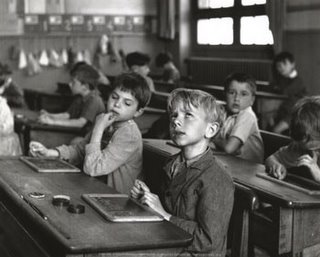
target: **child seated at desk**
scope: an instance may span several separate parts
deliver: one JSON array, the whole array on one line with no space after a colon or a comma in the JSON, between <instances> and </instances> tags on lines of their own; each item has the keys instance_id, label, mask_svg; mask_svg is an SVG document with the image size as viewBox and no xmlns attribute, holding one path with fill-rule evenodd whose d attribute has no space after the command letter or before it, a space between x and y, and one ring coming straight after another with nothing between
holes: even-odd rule
<instances>
[{"instance_id":1,"label":"child seated at desk","mask_svg":"<svg viewBox=\"0 0 320 257\"><path fill-rule=\"evenodd\" d=\"M156 61L156 66L161 68L163 69L162 78L161 78L164 82L171 83L178 83L180 79L180 73L179 71L174 64L172 59L172 55L170 53L166 52L162 53L160 53L156 56L155 63Z\"/></svg>"},{"instance_id":2,"label":"child seated at desk","mask_svg":"<svg viewBox=\"0 0 320 257\"><path fill-rule=\"evenodd\" d=\"M76 63L73 67L70 72L72 79L70 83L70 87L72 92L76 97L67 111L62 113L49 113L43 109L39 117L39 121L45 124L58 125L62 126L83 128L83 134L85 134L91 129L94 122L96 116L101 113L105 112L105 107L102 99L96 87L100 76L96 69L89 65L85 63Z\"/></svg>"},{"instance_id":3,"label":"child seated at desk","mask_svg":"<svg viewBox=\"0 0 320 257\"><path fill-rule=\"evenodd\" d=\"M200 90L182 89L175 89L168 100L168 108L170 115L170 132L172 140L181 148L181 152L173 157L165 167L165 178L160 196L151 193L147 185L138 179L131 191L132 197L149 206L169 221L193 235L192 244L183 250L182 256L225 256L228 225L233 205L234 187L232 179L224 167L217 162L209 145L210 140L216 135L225 116L223 108L218 104L213 96Z\"/></svg>"},{"instance_id":4,"label":"child seated at desk","mask_svg":"<svg viewBox=\"0 0 320 257\"><path fill-rule=\"evenodd\" d=\"M1 84L0 87L0 156L12 156L21 155L22 151L18 135L14 132L14 119L13 114L10 109L7 103L7 101L2 95L5 90L5 88L4 84Z\"/></svg>"},{"instance_id":5,"label":"child seated at desk","mask_svg":"<svg viewBox=\"0 0 320 257\"><path fill-rule=\"evenodd\" d=\"M319 156L320 144L320 96L313 96L309 97L306 97L299 100L294 107L291 117L290 127L292 142L288 145L283 147L267 158L265 163L268 171L271 175L281 180L285 178L287 173L287 168L304 166L308 169L312 177L315 181L320 182L320 160Z\"/></svg>"},{"instance_id":6,"label":"child seated at desk","mask_svg":"<svg viewBox=\"0 0 320 257\"><path fill-rule=\"evenodd\" d=\"M155 91L155 87L153 81L148 75L150 71L149 65L150 61L150 57L146 54L139 52L132 52L127 55L125 59L129 70L137 73L143 76L147 82L149 86L151 91L153 92Z\"/></svg>"},{"instance_id":7,"label":"child seated at desk","mask_svg":"<svg viewBox=\"0 0 320 257\"><path fill-rule=\"evenodd\" d=\"M107 184L122 193L129 193L134 183L135 179L141 175L142 167L142 137L139 129L133 119L141 115L151 96L150 90L145 80L141 75L134 73L124 73L115 79L113 86L113 90L109 97L107 104L107 112L97 116L92 133L88 134L82 141L75 145L63 145L53 149L48 149L38 142L30 142L30 153L34 156L58 157L71 163L77 165L83 164L83 171L90 176L100 176L105 175Z\"/></svg>"},{"instance_id":8,"label":"child seated at desk","mask_svg":"<svg viewBox=\"0 0 320 257\"><path fill-rule=\"evenodd\" d=\"M303 97L307 94L307 91L300 76L299 76L295 65L295 61L294 57L291 53L287 52L281 52L274 58L275 80L273 84L275 90L283 94L289 96L280 106L274 118L271 118L269 122L273 132L278 133L284 134L289 128L290 118L290 114L294 105L296 101Z\"/></svg>"},{"instance_id":9,"label":"child seated at desk","mask_svg":"<svg viewBox=\"0 0 320 257\"><path fill-rule=\"evenodd\" d=\"M213 140L216 147L221 149L227 153L235 155L241 158L253 161L259 163L263 163L264 157L264 148L258 125L256 116L252 109L255 98L256 88L256 84L253 78L246 74L242 73L233 73L227 77L225 83L226 107L228 116L218 136Z\"/></svg>"}]
</instances>

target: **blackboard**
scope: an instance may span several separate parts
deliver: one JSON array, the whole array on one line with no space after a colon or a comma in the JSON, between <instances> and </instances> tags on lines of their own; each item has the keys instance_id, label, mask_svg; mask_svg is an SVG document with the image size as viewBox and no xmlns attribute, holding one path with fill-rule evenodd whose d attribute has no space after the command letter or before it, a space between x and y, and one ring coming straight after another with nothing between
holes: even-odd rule
<instances>
[{"instance_id":1,"label":"blackboard","mask_svg":"<svg viewBox=\"0 0 320 257\"><path fill-rule=\"evenodd\" d=\"M21 162L22 161L35 170L35 171L40 172L58 172L56 173L63 172L80 172L80 170L76 167L60 159L54 158L47 158L27 157L20 157Z\"/></svg>"}]
</instances>

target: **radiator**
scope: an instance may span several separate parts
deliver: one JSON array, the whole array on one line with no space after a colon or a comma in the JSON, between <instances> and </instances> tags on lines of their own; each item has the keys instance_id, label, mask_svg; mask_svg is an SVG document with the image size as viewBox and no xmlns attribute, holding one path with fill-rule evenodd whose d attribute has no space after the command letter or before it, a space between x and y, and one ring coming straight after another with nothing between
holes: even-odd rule
<instances>
[{"instance_id":1,"label":"radiator","mask_svg":"<svg viewBox=\"0 0 320 257\"><path fill-rule=\"evenodd\" d=\"M187 66L188 76L192 82L202 84L207 84L222 85L224 80L230 73L235 72L243 72L249 74L259 81L270 81L272 77L272 61L266 60L237 59L213 58L201 58L193 57L187 59Z\"/></svg>"}]
</instances>

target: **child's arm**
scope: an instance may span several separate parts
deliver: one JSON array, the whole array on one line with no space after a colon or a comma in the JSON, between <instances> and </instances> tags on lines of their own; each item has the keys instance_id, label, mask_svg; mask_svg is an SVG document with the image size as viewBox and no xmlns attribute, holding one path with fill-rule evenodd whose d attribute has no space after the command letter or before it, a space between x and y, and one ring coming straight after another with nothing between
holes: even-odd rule
<instances>
[{"instance_id":1,"label":"child's arm","mask_svg":"<svg viewBox=\"0 0 320 257\"><path fill-rule=\"evenodd\" d=\"M286 177L287 171L284 165L282 165L275 155L272 155L268 157L265 162L266 168L267 173L268 173L274 177L279 179L282 180Z\"/></svg>"},{"instance_id":2,"label":"child's arm","mask_svg":"<svg viewBox=\"0 0 320 257\"><path fill-rule=\"evenodd\" d=\"M59 157L59 153L57 150L53 149L48 149L43 145L40 143L35 141L31 141L29 145L29 151L32 156L37 157Z\"/></svg>"},{"instance_id":3,"label":"child's arm","mask_svg":"<svg viewBox=\"0 0 320 257\"><path fill-rule=\"evenodd\" d=\"M62 126L67 127L74 127L81 128L85 126L87 122L87 121L88 120L83 117L81 117L77 119L60 119L52 118L47 116L43 116L39 118L39 120L40 122L45 124Z\"/></svg>"},{"instance_id":4,"label":"child's arm","mask_svg":"<svg viewBox=\"0 0 320 257\"><path fill-rule=\"evenodd\" d=\"M317 163L318 159L318 155L317 154L313 154L313 157L312 157L308 154L300 156L297 160L297 166L307 166L309 169L315 181L320 182L320 169Z\"/></svg>"},{"instance_id":5,"label":"child's arm","mask_svg":"<svg viewBox=\"0 0 320 257\"><path fill-rule=\"evenodd\" d=\"M241 148L242 144L241 140L236 137L232 136L227 139L219 139L216 141L215 142L216 145L224 151L229 154L233 154L235 155L239 154L240 146Z\"/></svg>"},{"instance_id":6,"label":"child's arm","mask_svg":"<svg viewBox=\"0 0 320 257\"><path fill-rule=\"evenodd\" d=\"M162 216L164 219L168 220L170 219L171 215L165 211L162 205L158 196L150 192L150 190L146 185L145 183L139 180L135 180L135 184L131 190L131 194L132 198L139 200L142 204L146 204L147 205Z\"/></svg>"}]
</instances>

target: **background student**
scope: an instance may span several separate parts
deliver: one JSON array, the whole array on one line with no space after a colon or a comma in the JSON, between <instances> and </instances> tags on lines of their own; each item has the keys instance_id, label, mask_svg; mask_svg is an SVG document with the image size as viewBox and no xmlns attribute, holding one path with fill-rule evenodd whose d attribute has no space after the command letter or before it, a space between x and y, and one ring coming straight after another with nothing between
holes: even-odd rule
<instances>
[{"instance_id":1,"label":"background student","mask_svg":"<svg viewBox=\"0 0 320 257\"><path fill-rule=\"evenodd\" d=\"M290 114L295 103L299 99L306 95L307 93L306 87L304 86L303 81L299 76L296 68L294 56L288 52L281 52L274 58L275 80L273 83L275 90L289 97L280 106L277 112L276 116L269 121L270 125L274 133L286 133L289 128L290 118Z\"/></svg>"},{"instance_id":2,"label":"background student","mask_svg":"<svg viewBox=\"0 0 320 257\"><path fill-rule=\"evenodd\" d=\"M217 163L209 146L209 142L218 132L224 117L224 110L216 102L214 97L207 93L199 90L181 89L175 89L169 98L168 105L170 116L170 131L172 140L181 148L181 152L173 157L171 161L165 166L165 179L160 196L151 193L148 187L140 180L136 181L131 191L132 197L149 206L166 219L190 233L193 237L192 244L184 249L182 256L225 256L228 225L233 205L234 186L231 178L227 171Z\"/></svg>"},{"instance_id":3,"label":"background student","mask_svg":"<svg viewBox=\"0 0 320 257\"><path fill-rule=\"evenodd\" d=\"M0 156L12 156L21 155L22 151L18 135L14 132L14 118L9 106L8 107L7 101L2 95L5 90L5 86L3 82L1 85L0 83Z\"/></svg>"},{"instance_id":4,"label":"background student","mask_svg":"<svg viewBox=\"0 0 320 257\"><path fill-rule=\"evenodd\" d=\"M129 70L137 73L143 76L146 80L149 86L151 91L153 92L155 91L155 87L153 81L148 75L150 71L150 69L149 64L151 59L150 59L149 55L139 52L132 52L128 54L127 55L125 59Z\"/></svg>"},{"instance_id":5,"label":"background student","mask_svg":"<svg viewBox=\"0 0 320 257\"><path fill-rule=\"evenodd\" d=\"M77 144L68 146L64 145L58 147L54 149L48 149L38 142L30 142L30 151L31 155L36 156L58 157L78 166L83 164L83 171L90 176L105 176L107 184L122 193L128 193L132 187L135 180L141 175L142 167L142 137L139 129L133 119L141 115L151 96L150 90L144 78L138 74L134 73L125 73L115 78L113 85L113 90L107 102L107 112L97 116L92 133L88 134L82 141Z\"/></svg>"},{"instance_id":6,"label":"background student","mask_svg":"<svg viewBox=\"0 0 320 257\"><path fill-rule=\"evenodd\" d=\"M283 147L267 158L265 163L270 174L279 179L284 179L287 173L287 169L294 167L301 167L303 166L307 169L300 169L300 172L309 174L299 174L308 177L320 183L320 160L319 156L320 144L320 96L313 96L311 97L306 97L299 100L294 107L291 117L290 130L291 137L293 141L288 145Z\"/></svg>"},{"instance_id":7,"label":"background student","mask_svg":"<svg viewBox=\"0 0 320 257\"><path fill-rule=\"evenodd\" d=\"M162 52L164 53L159 53L156 57L155 62L157 67L160 67L163 71L161 79L162 80L165 82L170 83L178 83L180 80L180 73L176 66L174 65L172 56L171 54L167 52Z\"/></svg>"},{"instance_id":8,"label":"background student","mask_svg":"<svg viewBox=\"0 0 320 257\"><path fill-rule=\"evenodd\" d=\"M255 98L256 88L255 79L244 73L233 73L227 77L224 84L226 97L226 107L228 116L218 136L214 140L214 145L227 153L239 156L241 158L256 162L263 163L264 157L264 148L258 125L256 116L252 109Z\"/></svg>"},{"instance_id":9,"label":"background student","mask_svg":"<svg viewBox=\"0 0 320 257\"><path fill-rule=\"evenodd\" d=\"M76 63L72 68L70 72L71 78L71 82L69 83L72 93L76 96L80 96L75 98L69 108L66 112L58 113L50 113L44 110L42 110L39 117L39 121L46 124L58 125L62 126L83 128L83 133L85 134L91 129L97 115L105 111L105 107L102 99L98 90L96 89L98 81L100 77L96 69L89 65L85 63L81 62L82 63Z\"/></svg>"},{"instance_id":10,"label":"background student","mask_svg":"<svg viewBox=\"0 0 320 257\"><path fill-rule=\"evenodd\" d=\"M25 102L23 89L19 87L16 83L14 83L11 76L12 72L8 65L0 63L0 86L3 87L4 92L3 90L2 97L3 97L7 100L7 104L12 108L13 107L26 108L26 104Z\"/></svg>"}]
</instances>

